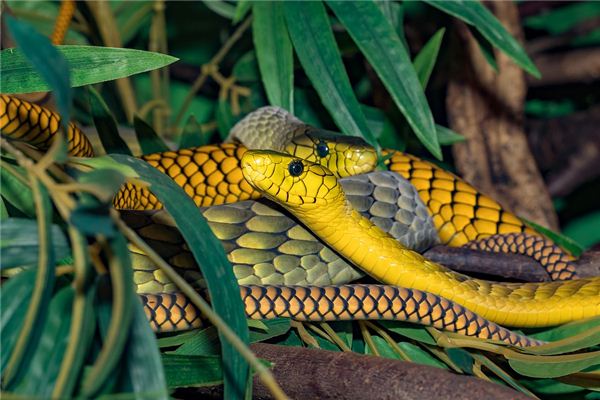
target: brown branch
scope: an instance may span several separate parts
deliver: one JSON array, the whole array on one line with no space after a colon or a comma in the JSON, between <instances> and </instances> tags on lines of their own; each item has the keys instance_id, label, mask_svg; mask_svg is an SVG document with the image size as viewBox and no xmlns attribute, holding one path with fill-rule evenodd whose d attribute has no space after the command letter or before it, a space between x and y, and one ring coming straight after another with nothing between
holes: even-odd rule
<instances>
[{"instance_id":1,"label":"brown branch","mask_svg":"<svg viewBox=\"0 0 600 400\"><path fill-rule=\"evenodd\" d=\"M434 367L390 359L345 352L339 352L258 343L250 346L256 355L274 364L273 373L285 392L293 399L338 399L342 400L367 399L375 400L392 399L422 399L433 398L442 400L447 399L527 399L526 396L509 388L476 378L457 374ZM179 389L175 395L180 398L222 398L222 388L218 387ZM253 399L270 399L273 397L255 377Z\"/></svg>"},{"instance_id":2,"label":"brown branch","mask_svg":"<svg viewBox=\"0 0 600 400\"><path fill-rule=\"evenodd\" d=\"M600 132L597 128L600 123L600 105L584 111L558 118L534 120L527 120L528 141L539 168L547 173L547 182L550 193L554 196L566 196L582 184L596 178L600 175Z\"/></svg>"},{"instance_id":3,"label":"brown branch","mask_svg":"<svg viewBox=\"0 0 600 400\"><path fill-rule=\"evenodd\" d=\"M456 57L464 61L463 65L455 64L462 69L451 74L446 104L451 128L465 136L467 141L454 145L453 150L457 168L465 179L483 192L496 199L508 209L519 215L556 230L559 224L548 192L529 149L523 129L523 108L526 89L523 71L501 52L495 52L499 73L495 72L485 60L477 43L463 23L458 28L461 37L459 49L464 49L465 54ZM522 37L516 5L511 2L491 2L497 16L513 36Z\"/></svg>"},{"instance_id":4,"label":"brown branch","mask_svg":"<svg viewBox=\"0 0 600 400\"><path fill-rule=\"evenodd\" d=\"M586 83L591 82L600 78L600 49L589 48L589 49L574 50L556 54L542 54L534 57L533 60L540 71L542 75L541 79L528 76L527 81L528 85L534 87L581 82Z\"/></svg>"},{"instance_id":5,"label":"brown branch","mask_svg":"<svg viewBox=\"0 0 600 400\"><path fill-rule=\"evenodd\" d=\"M578 273L581 277L589 277L600 276L600 250L590 250L581 255L581 257L576 261L576 266Z\"/></svg>"},{"instance_id":6,"label":"brown branch","mask_svg":"<svg viewBox=\"0 0 600 400\"><path fill-rule=\"evenodd\" d=\"M505 278L528 282L534 282L549 281L550 277L540 264L530 257L523 255L499 253L495 253L478 250L473 250L461 247L436 246L424 253L425 257L454 270L467 274L483 274L493 278Z\"/></svg>"}]
</instances>

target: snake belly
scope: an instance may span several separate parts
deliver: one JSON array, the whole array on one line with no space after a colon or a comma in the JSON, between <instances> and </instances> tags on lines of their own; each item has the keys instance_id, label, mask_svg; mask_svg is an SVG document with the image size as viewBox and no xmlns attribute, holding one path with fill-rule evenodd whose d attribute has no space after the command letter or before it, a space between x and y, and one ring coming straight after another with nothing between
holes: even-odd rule
<instances>
[{"instance_id":1,"label":"snake belly","mask_svg":"<svg viewBox=\"0 0 600 400\"><path fill-rule=\"evenodd\" d=\"M245 154L242 160L242 166L246 180L262 193L288 210L316 235L345 258L380 282L430 292L456 302L489 320L505 325L525 327L537 327L555 325L584 318L600 315L600 278L553 282L516 284L485 281L458 274L426 259L421 255L407 248L377 227L350 206L336 177L323 166L283 154L270 151L251 150Z\"/></svg>"},{"instance_id":2,"label":"snake belly","mask_svg":"<svg viewBox=\"0 0 600 400\"><path fill-rule=\"evenodd\" d=\"M254 201L246 201L238 203L200 208L215 234L221 241L240 285L335 285L348 283L362 277L363 273L348 263L274 204ZM411 249L421 252L438 243L437 233L427 212L413 186L399 176L388 171L377 171L369 174L345 178L340 180L352 205L375 224ZM131 227L189 282L198 287L202 287L202 278L198 267L171 217L164 211L143 212L122 210L121 218ZM141 293L172 292L178 289L142 252L132 246L132 263L137 291Z\"/></svg>"}]
</instances>

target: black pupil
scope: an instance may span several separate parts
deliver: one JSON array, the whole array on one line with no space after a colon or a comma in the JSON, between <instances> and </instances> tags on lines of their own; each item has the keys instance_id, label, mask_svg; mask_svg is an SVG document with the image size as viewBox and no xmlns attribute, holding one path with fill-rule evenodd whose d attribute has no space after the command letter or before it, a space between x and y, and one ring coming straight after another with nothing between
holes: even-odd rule
<instances>
[{"instance_id":1,"label":"black pupil","mask_svg":"<svg viewBox=\"0 0 600 400\"><path fill-rule=\"evenodd\" d=\"M329 149L326 143L324 142L320 142L317 146L316 150L319 157L326 157L329 153Z\"/></svg>"},{"instance_id":2,"label":"black pupil","mask_svg":"<svg viewBox=\"0 0 600 400\"><path fill-rule=\"evenodd\" d=\"M303 171L303 166L302 162L298 160L294 160L289 163L288 168L289 171L292 176L299 176Z\"/></svg>"}]
</instances>

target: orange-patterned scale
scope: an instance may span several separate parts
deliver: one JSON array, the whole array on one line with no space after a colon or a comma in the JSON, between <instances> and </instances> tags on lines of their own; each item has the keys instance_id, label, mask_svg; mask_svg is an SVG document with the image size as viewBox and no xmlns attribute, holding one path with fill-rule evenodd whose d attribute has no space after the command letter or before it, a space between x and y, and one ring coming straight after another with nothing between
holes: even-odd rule
<instances>
[{"instance_id":1,"label":"orange-patterned scale","mask_svg":"<svg viewBox=\"0 0 600 400\"><path fill-rule=\"evenodd\" d=\"M497 234L516 233L526 233L534 235L539 235L527 226L514 215L502 209L496 201L482 194L461 179L429 162L420 159L414 156L399 152L395 152L389 161L389 169L400 174L417 188L421 200L427 205L440 236L442 243L454 246L461 246L473 240L477 240Z\"/></svg>"},{"instance_id":2,"label":"orange-patterned scale","mask_svg":"<svg viewBox=\"0 0 600 400\"><path fill-rule=\"evenodd\" d=\"M218 144L146 155L141 157L151 165L172 178L194 201L199 206L209 206L258 198L260 194L251 187L243 177L239 163L243 154L248 150L241 145L232 143ZM159 209L163 207L158 200L147 188L127 182L114 199L114 204L117 208L141 210Z\"/></svg>"}]
</instances>

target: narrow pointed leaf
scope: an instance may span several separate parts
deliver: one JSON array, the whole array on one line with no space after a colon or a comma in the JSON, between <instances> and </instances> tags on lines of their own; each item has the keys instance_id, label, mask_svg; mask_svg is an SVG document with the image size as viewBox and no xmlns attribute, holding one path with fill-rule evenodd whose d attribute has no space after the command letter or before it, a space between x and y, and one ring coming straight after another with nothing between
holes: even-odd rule
<instances>
[{"instance_id":1,"label":"narrow pointed leaf","mask_svg":"<svg viewBox=\"0 0 600 400\"><path fill-rule=\"evenodd\" d=\"M215 310L231 328L244 342L248 343L248 332L243 304L239 295L239 288L231 266L224 252L222 245L212 232L206 221L195 204L178 185L165 175L141 160L123 155L112 155L111 157L118 162L134 169L142 180L153 183L150 188L172 216L193 254L195 259L199 266L206 281L212 299L220 299L212 304ZM232 373L226 375L225 386L226 393L231 393L231 399L235 396L242 397L249 375L249 367L245 361L225 339L221 337L222 356L225 368Z\"/></svg>"},{"instance_id":2,"label":"narrow pointed leaf","mask_svg":"<svg viewBox=\"0 0 600 400\"><path fill-rule=\"evenodd\" d=\"M70 118L70 111L72 100L71 85L69 73L69 63L59 51L51 43L48 38L41 34L32 26L27 23L14 19L9 14L5 15L9 29L18 46L18 50L12 49L3 50L0 55L0 86L3 93L11 93L10 86L19 83L24 86L26 85L18 78L23 76L24 70L28 70L30 75L39 77L40 83L54 92L62 122L66 127ZM20 69L17 76L13 76L10 62L17 58L15 54L20 55ZM43 90L24 90L23 86L18 86L18 94Z\"/></svg>"},{"instance_id":3,"label":"narrow pointed leaf","mask_svg":"<svg viewBox=\"0 0 600 400\"><path fill-rule=\"evenodd\" d=\"M390 95L409 123L416 135L424 145L436 158L441 159L442 155L435 130L433 117L423 90L408 53L402 44L394 29L374 1L353 2L337 1L332 0L327 2L374 69L387 89Z\"/></svg>"},{"instance_id":4,"label":"narrow pointed leaf","mask_svg":"<svg viewBox=\"0 0 600 400\"><path fill-rule=\"evenodd\" d=\"M296 53L304 70L315 88L324 106L329 112L338 126L344 134L362 137L371 145L379 147L368 126L352 88L331 29L328 16L324 6L321 2L307 2L289 1L283 3L288 30Z\"/></svg>"},{"instance_id":5,"label":"narrow pointed leaf","mask_svg":"<svg viewBox=\"0 0 600 400\"><path fill-rule=\"evenodd\" d=\"M423 0L428 4L439 9L444 12L460 19L468 24L473 25L487 40L514 60L514 62L535 77L539 78L541 75L537 68L528 56L523 48L513 36L508 32L497 18L484 6L479 1L457 0L452 1L432 0Z\"/></svg>"},{"instance_id":6,"label":"narrow pointed leaf","mask_svg":"<svg viewBox=\"0 0 600 400\"><path fill-rule=\"evenodd\" d=\"M70 87L77 87L117 79L163 67L176 61L179 59L168 55L140 50L94 46L86 46L66 45L64 46L56 46L68 63L71 75L70 80ZM53 89L33 67L27 61L22 50L9 48L0 51L0 85L2 93L26 93ZM66 118L64 112L60 110L62 117ZM47 59L46 65L53 65Z\"/></svg>"},{"instance_id":7,"label":"narrow pointed leaf","mask_svg":"<svg viewBox=\"0 0 600 400\"><path fill-rule=\"evenodd\" d=\"M439 51L445 32L445 28L441 28L434 34L415 57L413 64L419 80L423 88L426 88L437 59Z\"/></svg>"},{"instance_id":8,"label":"narrow pointed leaf","mask_svg":"<svg viewBox=\"0 0 600 400\"><path fill-rule=\"evenodd\" d=\"M119 133L115 119L108 107L98 92L91 87L88 90L90 107L93 119L100 139L104 148L107 153L118 153L131 155L131 151L125 142L121 137Z\"/></svg>"},{"instance_id":9,"label":"narrow pointed leaf","mask_svg":"<svg viewBox=\"0 0 600 400\"><path fill-rule=\"evenodd\" d=\"M148 123L137 116L134 116L134 127L136 136L143 154L147 154L167 151L170 150L165 143Z\"/></svg>"},{"instance_id":10,"label":"narrow pointed leaf","mask_svg":"<svg viewBox=\"0 0 600 400\"><path fill-rule=\"evenodd\" d=\"M271 105L282 107L293 114L293 58L292 47L283 13L283 2L256 2L253 7L253 36L259 68L267 96Z\"/></svg>"}]
</instances>

